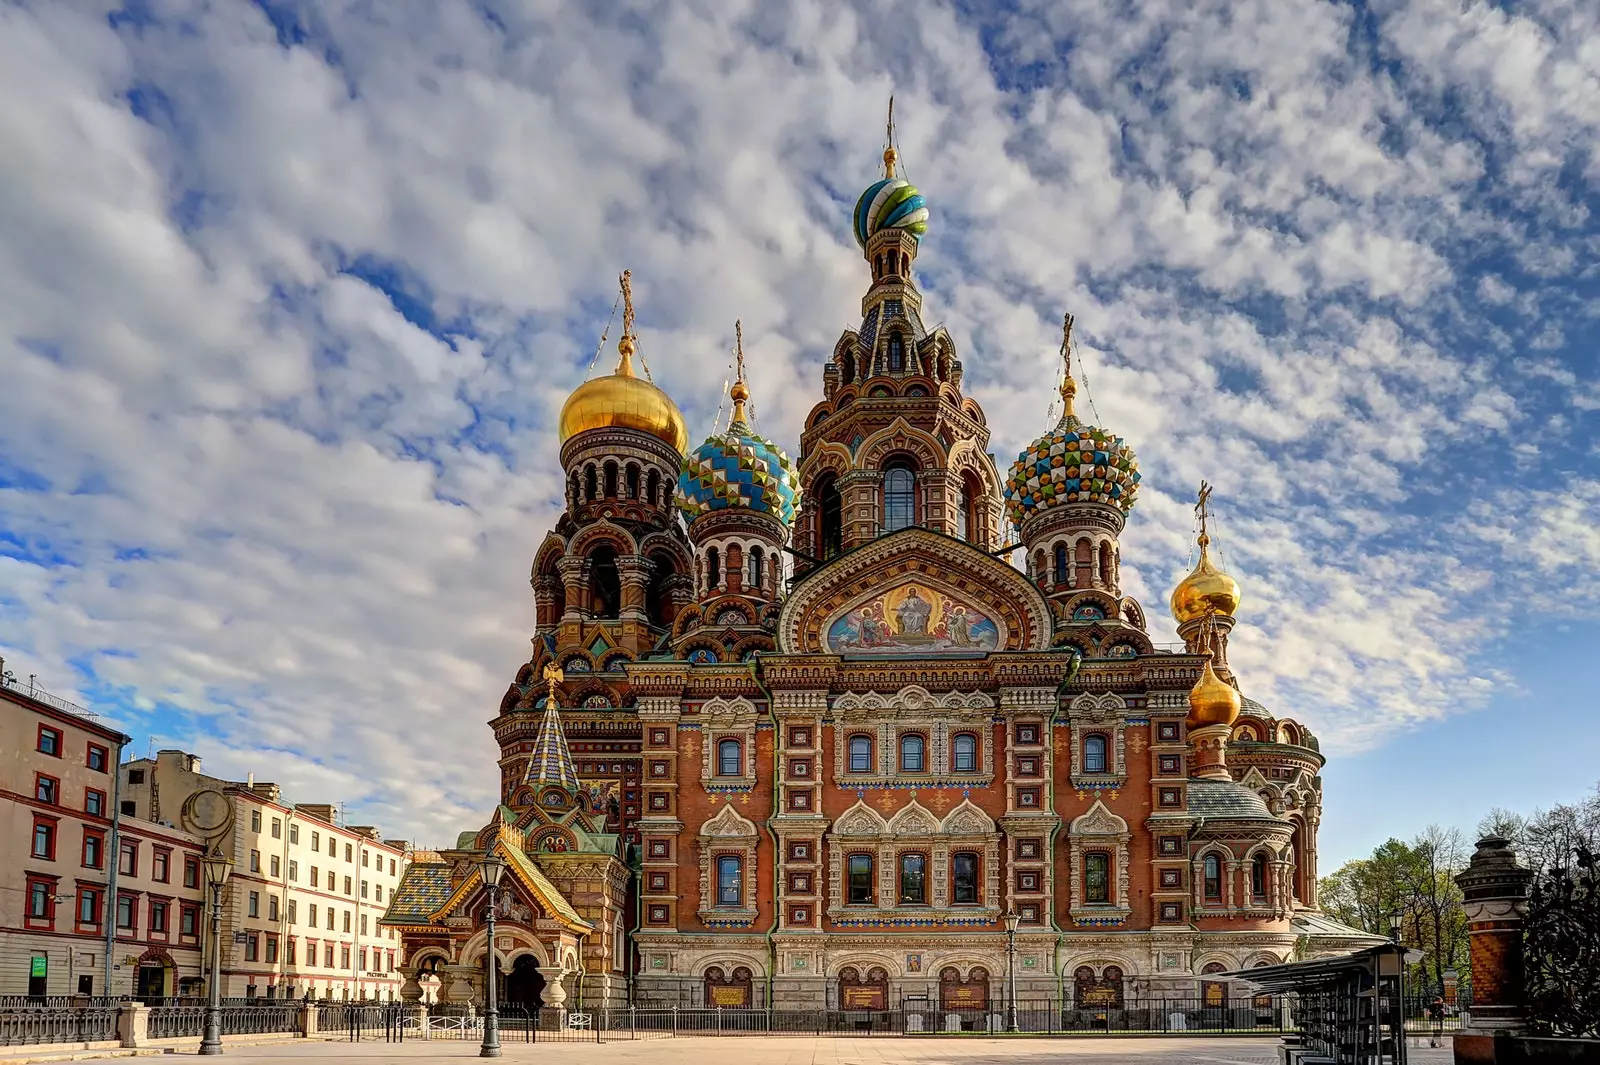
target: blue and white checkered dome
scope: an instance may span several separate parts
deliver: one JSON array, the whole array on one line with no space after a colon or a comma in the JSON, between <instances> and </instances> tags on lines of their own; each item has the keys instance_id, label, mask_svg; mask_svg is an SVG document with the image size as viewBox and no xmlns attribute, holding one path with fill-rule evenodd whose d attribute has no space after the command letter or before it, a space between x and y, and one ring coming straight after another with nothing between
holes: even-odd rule
<instances>
[{"instance_id":1,"label":"blue and white checkered dome","mask_svg":"<svg viewBox=\"0 0 1600 1065\"><path fill-rule=\"evenodd\" d=\"M755 434L745 422L736 419L723 434L712 435L686 456L679 478L678 504L691 524L700 516L724 509L741 508L770 515L786 527L793 524L800 488L796 470L786 454L773 443Z\"/></svg>"}]
</instances>

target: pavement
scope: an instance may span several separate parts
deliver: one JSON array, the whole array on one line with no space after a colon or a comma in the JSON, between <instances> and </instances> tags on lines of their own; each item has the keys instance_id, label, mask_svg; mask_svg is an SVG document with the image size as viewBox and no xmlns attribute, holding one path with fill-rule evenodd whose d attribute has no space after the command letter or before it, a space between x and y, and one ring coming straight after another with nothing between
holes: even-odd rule
<instances>
[{"instance_id":1,"label":"pavement","mask_svg":"<svg viewBox=\"0 0 1600 1065\"><path fill-rule=\"evenodd\" d=\"M1076 1059L1102 1065L1277 1065L1277 1039L1212 1037L1114 1038L1054 1037L986 1038L745 1036L737 1037L687 1037L591 1042L505 1043L504 1059L565 1065L945 1065L1037 1065ZM477 1059L477 1042L432 1040L392 1044L368 1041L359 1043L310 1041L227 1048L224 1057L246 1065L302 1065L335 1059L355 1065L407 1065L414 1062ZM1450 1048L1428 1049L1426 1039L1409 1041L1409 1065L1446 1065L1453 1060ZM84 1056L78 1062L117 1061L125 1064L127 1059Z\"/></svg>"}]
</instances>

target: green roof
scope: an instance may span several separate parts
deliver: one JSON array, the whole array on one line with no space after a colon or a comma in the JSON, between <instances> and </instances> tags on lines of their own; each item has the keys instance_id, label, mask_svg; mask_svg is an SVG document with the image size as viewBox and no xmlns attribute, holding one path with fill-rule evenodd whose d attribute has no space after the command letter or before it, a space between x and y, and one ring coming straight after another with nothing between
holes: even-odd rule
<instances>
[{"instance_id":1,"label":"green roof","mask_svg":"<svg viewBox=\"0 0 1600 1065\"><path fill-rule=\"evenodd\" d=\"M379 924L425 924L452 893L452 865L445 863L414 863L408 866L399 884L392 893L388 909L379 920Z\"/></svg>"}]
</instances>

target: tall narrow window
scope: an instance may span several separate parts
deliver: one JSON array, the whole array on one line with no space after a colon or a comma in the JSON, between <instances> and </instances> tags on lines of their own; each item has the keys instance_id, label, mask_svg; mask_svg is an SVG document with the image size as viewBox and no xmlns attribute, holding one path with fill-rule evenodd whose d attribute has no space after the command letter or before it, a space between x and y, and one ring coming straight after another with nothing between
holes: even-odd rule
<instances>
[{"instance_id":1,"label":"tall narrow window","mask_svg":"<svg viewBox=\"0 0 1600 1065\"><path fill-rule=\"evenodd\" d=\"M869 773L872 769L872 739L865 735L854 735L848 740L849 760L849 772L854 773Z\"/></svg>"},{"instance_id":2,"label":"tall narrow window","mask_svg":"<svg viewBox=\"0 0 1600 1065\"><path fill-rule=\"evenodd\" d=\"M721 581L720 556L719 548L713 547L708 548L706 555L706 577L708 590L713 590L719 588Z\"/></svg>"},{"instance_id":3,"label":"tall narrow window","mask_svg":"<svg viewBox=\"0 0 1600 1065\"><path fill-rule=\"evenodd\" d=\"M606 543L596 547L590 557L590 583L593 615L598 618L607 619L619 617L621 592L620 575L617 565L615 550Z\"/></svg>"},{"instance_id":4,"label":"tall narrow window","mask_svg":"<svg viewBox=\"0 0 1600 1065\"><path fill-rule=\"evenodd\" d=\"M829 475L820 479L818 487L821 553L824 559L835 557L842 551L842 499L835 476Z\"/></svg>"},{"instance_id":5,"label":"tall narrow window","mask_svg":"<svg viewBox=\"0 0 1600 1065\"><path fill-rule=\"evenodd\" d=\"M1068 583L1068 556L1066 546L1062 544L1057 544L1054 549L1054 583L1058 585L1064 585Z\"/></svg>"},{"instance_id":6,"label":"tall narrow window","mask_svg":"<svg viewBox=\"0 0 1600 1065\"><path fill-rule=\"evenodd\" d=\"M947 505L952 519L952 532L955 537L964 540L969 540L967 504L964 492L958 488L953 488Z\"/></svg>"},{"instance_id":7,"label":"tall narrow window","mask_svg":"<svg viewBox=\"0 0 1600 1065\"><path fill-rule=\"evenodd\" d=\"M659 472L653 469L649 472L646 482L646 502L652 505L662 505L663 501L658 499L660 481Z\"/></svg>"},{"instance_id":8,"label":"tall narrow window","mask_svg":"<svg viewBox=\"0 0 1600 1065\"><path fill-rule=\"evenodd\" d=\"M899 904L904 905L926 905L926 856L919 853L907 853L900 856L899 884Z\"/></svg>"},{"instance_id":9,"label":"tall narrow window","mask_svg":"<svg viewBox=\"0 0 1600 1065\"><path fill-rule=\"evenodd\" d=\"M978 903L978 878L979 862L977 853L964 851L955 853L952 857L952 903L959 905L971 905Z\"/></svg>"},{"instance_id":10,"label":"tall narrow window","mask_svg":"<svg viewBox=\"0 0 1600 1065\"><path fill-rule=\"evenodd\" d=\"M1203 863L1203 891L1205 899L1220 900L1222 896L1222 882L1221 863L1219 857L1213 853L1205 857Z\"/></svg>"},{"instance_id":11,"label":"tall narrow window","mask_svg":"<svg viewBox=\"0 0 1600 1065\"><path fill-rule=\"evenodd\" d=\"M605 495L608 498L615 498L618 493L618 466L613 462L606 462L603 466Z\"/></svg>"},{"instance_id":12,"label":"tall narrow window","mask_svg":"<svg viewBox=\"0 0 1600 1065\"><path fill-rule=\"evenodd\" d=\"M1107 769L1107 750L1105 737L1100 735L1090 735L1084 739L1083 762L1083 772L1088 773L1105 773Z\"/></svg>"},{"instance_id":13,"label":"tall narrow window","mask_svg":"<svg viewBox=\"0 0 1600 1065\"><path fill-rule=\"evenodd\" d=\"M764 554L761 547L757 546L751 549L749 576L747 583L747 589L758 592L762 590L763 574Z\"/></svg>"},{"instance_id":14,"label":"tall narrow window","mask_svg":"<svg viewBox=\"0 0 1600 1065\"><path fill-rule=\"evenodd\" d=\"M888 368L890 372L899 372L905 369L905 353L904 340L901 334L897 332L889 335L887 346L887 352Z\"/></svg>"},{"instance_id":15,"label":"tall narrow window","mask_svg":"<svg viewBox=\"0 0 1600 1065\"><path fill-rule=\"evenodd\" d=\"M596 468L592 465L588 465L584 471L585 497L585 501L593 501L597 494L597 477Z\"/></svg>"},{"instance_id":16,"label":"tall narrow window","mask_svg":"<svg viewBox=\"0 0 1600 1065\"><path fill-rule=\"evenodd\" d=\"M640 472L637 466L630 464L626 469L627 494L629 499L638 500L640 491Z\"/></svg>"},{"instance_id":17,"label":"tall narrow window","mask_svg":"<svg viewBox=\"0 0 1600 1065\"><path fill-rule=\"evenodd\" d=\"M1084 898L1087 903L1106 903L1110 901L1109 886L1109 870L1110 860L1109 855L1101 852L1091 852L1084 857Z\"/></svg>"},{"instance_id":18,"label":"tall narrow window","mask_svg":"<svg viewBox=\"0 0 1600 1065\"><path fill-rule=\"evenodd\" d=\"M742 861L738 856L723 855L717 857L717 906L722 907L739 907L742 902Z\"/></svg>"},{"instance_id":19,"label":"tall narrow window","mask_svg":"<svg viewBox=\"0 0 1600 1065\"><path fill-rule=\"evenodd\" d=\"M925 740L920 734L908 734L900 738L900 769L904 772L920 773L925 771Z\"/></svg>"},{"instance_id":20,"label":"tall narrow window","mask_svg":"<svg viewBox=\"0 0 1600 1065\"><path fill-rule=\"evenodd\" d=\"M959 733L952 739L952 772L969 773L977 771L977 737L970 733Z\"/></svg>"},{"instance_id":21,"label":"tall narrow window","mask_svg":"<svg viewBox=\"0 0 1600 1065\"><path fill-rule=\"evenodd\" d=\"M1265 854L1259 852L1252 858L1251 869L1251 894L1253 899L1264 901L1267 894L1267 858Z\"/></svg>"},{"instance_id":22,"label":"tall narrow window","mask_svg":"<svg viewBox=\"0 0 1600 1065\"><path fill-rule=\"evenodd\" d=\"M873 881L873 858L866 854L853 854L847 859L848 903L858 905L872 903L874 898Z\"/></svg>"},{"instance_id":23,"label":"tall narrow window","mask_svg":"<svg viewBox=\"0 0 1600 1065\"><path fill-rule=\"evenodd\" d=\"M911 526L915 521L915 505L916 483L915 474L909 466L903 463L898 463L885 468L883 482L885 531L891 532Z\"/></svg>"},{"instance_id":24,"label":"tall narrow window","mask_svg":"<svg viewBox=\"0 0 1600 1065\"><path fill-rule=\"evenodd\" d=\"M742 775L742 745L739 740L729 738L718 741L718 776L735 777Z\"/></svg>"}]
</instances>

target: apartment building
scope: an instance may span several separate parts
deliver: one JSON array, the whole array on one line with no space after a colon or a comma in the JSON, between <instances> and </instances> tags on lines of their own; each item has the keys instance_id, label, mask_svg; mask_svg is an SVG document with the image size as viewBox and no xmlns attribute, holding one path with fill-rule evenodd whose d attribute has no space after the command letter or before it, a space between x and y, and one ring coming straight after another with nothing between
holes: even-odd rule
<instances>
[{"instance_id":1,"label":"apartment building","mask_svg":"<svg viewBox=\"0 0 1600 1065\"><path fill-rule=\"evenodd\" d=\"M133 995L146 998L199 993L207 931L202 908L201 840L170 825L116 813L117 763L129 737L101 723L90 711L7 676L0 659L0 857L0 992L0 996Z\"/></svg>"},{"instance_id":2,"label":"apartment building","mask_svg":"<svg viewBox=\"0 0 1600 1065\"><path fill-rule=\"evenodd\" d=\"M289 804L276 784L225 780L203 774L198 755L167 749L152 759L133 759L122 767L121 809L138 817L195 821L199 795L223 813L209 814L204 832L231 855L235 867L223 895L223 995L274 998L311 997L340 1000L389 1000L398 998L402 981L400 943L392 930L377 925L405 868L407 848L403 841L384 840L376 827L343 824L334 804Z\"/></svg>"}]
</instances>

